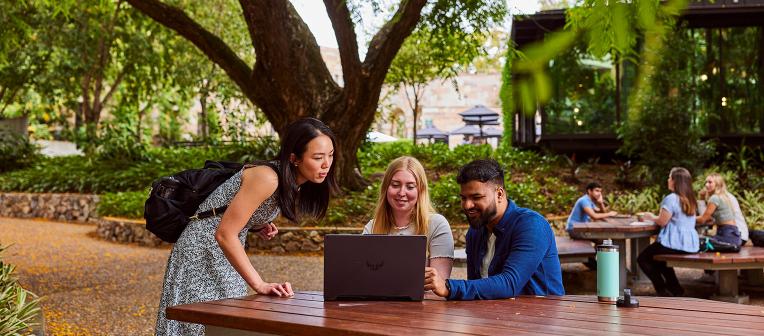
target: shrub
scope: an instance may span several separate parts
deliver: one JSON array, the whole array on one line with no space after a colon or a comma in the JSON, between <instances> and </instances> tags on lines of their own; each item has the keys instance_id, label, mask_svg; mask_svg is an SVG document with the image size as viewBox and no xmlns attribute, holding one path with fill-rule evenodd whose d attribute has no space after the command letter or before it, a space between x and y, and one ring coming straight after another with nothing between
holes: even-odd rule
<instances>
[{"instance_id":1,"label":"shrub","mask_svg":"<svg viewBox=\"0 0 764 336\"><path fill-rule=\"evenodd\" d=\"M156 178L173 174L183 170L202 167L205 160L246 161L257 159L269 159L273 157L273 140L268 137L260 141L248 144L213 147L179 148L156 148L148 149L140 160L130 161L123 161L100 155L93 157L57 157L38 160L34 166L0 175L0 191L103 193L125 191L140 191L146 189ZM116 152L110 152L112 156Z\"/></svg>"},{"instance_id":2,"label":"shrub","mask_svg":"<svg viewBox=\"0 0 764 336\"><path fill-rule=\"evenodd\" d=\"M456 174L452 173L452 174L443 175L436 181L430 181L430 198L436 211L448 219L451 224L457 223L466 221L461 209L460 191L460 187L456 182Z\"/></svg>"},{"instance_id":3,"label":"shrub","mask_svg":"<svg viewBox=\"0 0 764 336\"><path fill-rule=\"evenodd\" d=\"M358 151L357 156L362 172L367 173L383 171L390 162L396 158L403 155L411 155L414 145L409 141L395 141L397 142L381 143L367 143Z\"/></svg>"},{"instance_id":4,"label":"shrub","mask_svg":"<svg viewBox=\"0 0 764 336\"><path fill-rule=\"evenodd\" d=\"M103 129L95 150L97 158L101 161L109 161L117 163L127 163L147 160L147 146L143 143L137 141L138 137L131 125L122 123L120 124L107 124Z\"/></svg>"},{"instance_id":5,"label":"shrub","mask_svg":"<svg viewBox=\"0 0 764 336\"><path fill-rule=\"evenodd\" d=\"M39 151L39 147L31 142L25 137L21 135L0 129L0 172L4 172L21 169L30 165L40 157Z\"/></svg>"},{"instance_id":6,"label":"shrub","mask_svg":"<svg viewBox=\"0 0 764 336\"><path fill-rule=\"evenodd\" d=\"M372 218L378 195L380 183L376 182L368 186L362 191L349 193L343 197L336 197L331 199L330 204L328 208L326 217L320 222L309 221L306 225L341 226L363 226Z\"/></svg>"},{"instance_id":7,"label":"shrub","mask_svg":"<svg viewBox=\"0 0 764 336\"><path fill-rule=\"evenodd\" d=\"M653 212L657 211L663 198L659 186L653 186L640 191L620 193L622 194L612 193L607 195L606 200L612 210L624 213Z\"/></svg>"},{"instance_id":8,"label":"shrub","mask_svg":"<svg viewBox=\"0 0 764 336\"><path fill-rule=\"evenodd\" d=\"M692 101L694 86L685 79L694 76L686 65L686 60L691 56L688 52L694 50L688 46L692 43L683 35L686 30L679 30L668 34L666 45L672 46L672 52L666 53L650 80L651 85L647 93L635 98L636 108L630 111L629 119L618 132L624 142L619 151L629 157L637 159L651 170L650 178L653 183L662 181L672 167L681 166L695 173L714 152L713 143L701 141L699 129L692 121Z\"/></svg>"},{"instance_id":9,"label":"shrub","mask_svg":"<svg viewBox=\"0 0 764 336\"><path fill-rule=\"evenodd\" d=\"M737 195L742 211L750 230L764 230L764 194L760 191L751 191L745 190L741 195Z\"/></svg>"},{"instance_id":10,"label":"shrub","mask_svg":"<svg viewBox=\"0 0 764 336\"><path fill-rule=\"evenodd\" d=\"M97 207L98 216L112 216L138 219L143 218L144 204L148 196L148 190L143 191L127 192L108 193L101 195Z\"/></svg>"},{"instance_id":11,"label":"shrub","mask_svg":"<svg viewBox=\"0 0 764 336\"><path fill-rule=\"evenodd\" d=\"M32 321L40 311L39 301L33 293L27 291L20 286L17 279L13 274L16 266L3 262L2 253L6 248L0 245L0 335L14 335L25 334L35 325Z\"/></svg>"}]
</instances>

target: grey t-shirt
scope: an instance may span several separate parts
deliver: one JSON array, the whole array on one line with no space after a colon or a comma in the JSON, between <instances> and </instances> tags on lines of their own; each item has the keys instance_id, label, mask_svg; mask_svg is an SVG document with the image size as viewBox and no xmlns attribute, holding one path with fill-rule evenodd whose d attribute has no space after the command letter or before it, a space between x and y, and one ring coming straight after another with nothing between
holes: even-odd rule
<instances>
[{"instance_id":1,"label":"grey t-shirt","mask_svg":"<svg viewBox=\"0 0 764 336\"><path fill-rule=\"evenodd\" d=\"M429 258L447 257L453 259L454 257L454 244L453 235L449 224L446 218L439 214L430 214L427 236L429 243ZM415 228L411 226L403 230L398 230L390 234L403 235L415 235ZM363 234L369 234L373 233L374 220L372 219L364 226Z\"/></svg>"},{"instance_id":2,"label":"grey t-shirt","mask_svg":"<svg viewBox=\"0 0 764 336\"><path fill-rule=\"evenodd\" d=\"M717 224L724 222L734 221L735 218L733 212L732 205L730 202L729 198L714 194L709 198L709 202L716 205L716 209L712 215Z\"/></svg>"}]
</instances>

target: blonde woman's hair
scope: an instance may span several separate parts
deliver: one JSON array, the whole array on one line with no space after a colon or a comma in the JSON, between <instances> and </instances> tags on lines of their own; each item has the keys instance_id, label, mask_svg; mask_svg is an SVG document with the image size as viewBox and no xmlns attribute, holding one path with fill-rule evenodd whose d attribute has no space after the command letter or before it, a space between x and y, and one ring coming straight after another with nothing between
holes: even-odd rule
<instances>
[{"instance_id":1,"label":"blonde woman's hair","mask_svg":"<svg viewBox=\"0 0 764 336\"><path fill-rule=\"evenodd\" d=\"M711 179L714 183L715 188L712 194L706 193L705 200L707 200L714 194L719 196L723 199L730 209L732 209L731 201L728 196L728 192L724 178L721 174L717 173L711 173L706 177Z\"/></svg>"},{"instance_id":2,"label":"blonde woman's hair","mask_svg":"<svg viewBox=\"0 0 764 336\"><path fill-rule=\"evenodd\" d=\"M392 161L387 168L380 189L378 201L376 207L372 232L375 234L389 234L392 230L394 226L394 218L391 207L387 200L387 191L391 183L393 175L400 171L407 171L413 175L417 185L418 197L416 205L412 212L411 224L415 225L415 234L420 235L427 235L430 214L434 213L429 196L427 179L424 168L418 160L412 157L406 156L402 156Z\"/></svg>"},{"instance_id":3,"label":"blonde woman's hair","mask_svg":"<svg viewBox=\"0 0 764 336\"><path fill-rule=\"evenodd\" d=\"M687 169L680 167L673 167L670 172L670 176L674 183L674 191L679 197L682 211L689 216L695 215L697 205L695 193L692 187L692 180L691 175Z\"/></svg>"}]
</instances>

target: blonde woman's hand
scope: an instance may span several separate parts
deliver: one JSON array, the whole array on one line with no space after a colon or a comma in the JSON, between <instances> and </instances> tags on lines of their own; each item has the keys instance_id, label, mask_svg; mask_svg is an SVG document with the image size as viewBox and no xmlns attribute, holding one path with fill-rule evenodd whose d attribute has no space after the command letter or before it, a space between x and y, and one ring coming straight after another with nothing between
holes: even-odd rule
<instances>
[{"instance_id":1,"label":"blonde woman's hand","mask_svg":"<svg viewBox=\"0 0 764 336\"><path fill-rule=\"evenodd\" d=\"M257 293L261 295L269 295L281 297L291 297L295 295L289 282L282 283L284 284L263 282L253 288Z\"/></svg>"}]
</instances>

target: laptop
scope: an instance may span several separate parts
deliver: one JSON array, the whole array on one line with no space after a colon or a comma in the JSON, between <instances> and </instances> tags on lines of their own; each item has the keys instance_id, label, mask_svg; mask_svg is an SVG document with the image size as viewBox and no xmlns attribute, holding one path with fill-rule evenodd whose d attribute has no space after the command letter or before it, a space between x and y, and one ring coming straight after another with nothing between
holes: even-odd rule
<instances>
[{"instance_id":1,"label":"laptop","mask_svg":"<svg viewBox=\"0 0 764 336\"><path fill-rule=\"evenodd\" d=\"M325 236L324 267L324 300L393 300L422 301L424 296L424 270L426 263L426 236L422 235L405 236L401 235L366 235L333 234Z\"/></svg>"}]
</instances>

